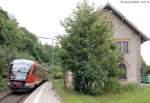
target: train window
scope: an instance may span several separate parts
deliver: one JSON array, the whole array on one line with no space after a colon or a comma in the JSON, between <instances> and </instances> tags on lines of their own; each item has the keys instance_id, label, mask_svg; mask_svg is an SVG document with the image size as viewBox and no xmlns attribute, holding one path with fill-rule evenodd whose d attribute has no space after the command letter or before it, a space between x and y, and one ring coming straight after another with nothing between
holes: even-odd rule
<instances>
[{"instance_id":1,"label":"train window","mask_svg":"<svg viewBox=\"0 0 150 103\"><path fill-rule=\"evenodd\" d=\"M30 70L31 66L26 64L13 64L12 66L10 78L12 79L19 80L25 80L27 76L28 71Z\"/></svg>"},{"instance_id":2,"label":"train window","mask_svg":"<svg viewBox=\"0 0 150 103\"><path fill-rule=\"evenodd\" d=\"M31 66L26 64L14 64L12 67L12 71L17 71L24 72L28 72Z\"/></svg>"},{"instance_id":3,"label":"train window","mask_svg":"<svg viewBox=\"0 0 150 103\"><path fill-rule=\"evenodd\" d=\"M27 73L14 72L13 71L10 77L11 79L20 80L25 80L27 76Z\"/></svg>"}]
</instances>

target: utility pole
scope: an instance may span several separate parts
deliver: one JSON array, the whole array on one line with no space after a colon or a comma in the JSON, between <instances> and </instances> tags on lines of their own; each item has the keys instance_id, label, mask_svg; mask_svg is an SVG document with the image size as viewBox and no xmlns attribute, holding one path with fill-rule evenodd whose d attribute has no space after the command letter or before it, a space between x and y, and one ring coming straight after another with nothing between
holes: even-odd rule
<instances>
[{"instance_id":1,"label":"utility pole","mask_svg":"<svg viewBox=\"0 0 150 103\"><path fill-rule=\"evenodd\" d=\"M52 70L52 78L51 78L53 81L54 73L54 45L55 47L58 41L57 39L46 37L37 37L43 39L47 39L51 40L52 49L51 52L51 58L50 56L51 60L50 63L51 65L50 66ZM55 41L56 42L54 42L54 41ZM55 43L55 46L54 44Z\"/></svg>"}]
</instances>

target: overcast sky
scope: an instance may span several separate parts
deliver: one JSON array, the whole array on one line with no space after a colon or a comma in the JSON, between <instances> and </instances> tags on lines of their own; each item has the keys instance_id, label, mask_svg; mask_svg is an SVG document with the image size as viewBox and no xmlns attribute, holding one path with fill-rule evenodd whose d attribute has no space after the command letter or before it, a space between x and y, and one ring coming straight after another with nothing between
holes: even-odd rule
<instances>
[{"instance_id":1,"label":"overcast sky","mask_svg":"<svg viewBox=\"0 0 150 103\"><path fill-rule=\"evenodd\" d=\"M77 2L81 2L84 0L0 0L0 7L16 18L20 25L26 28L31 32L32 32L38 36L54 38L56 35L64 33L64 29L62 28L60 24L60 20L63 20L64 18L70 16L68 15L72 13L72 11L76 6ZM127 18L135 25L144 33L149 37L150 37L150 0L88 0L92 3L95 3L96 8L97 7L101 6L100 7L104 6L107 2L109 2L117 9ZM141 52L142 55L147 64L150 64L150 42L147 42L142 45ZM129 1L133 1L131 2L129 4ZM134 3L137 2L139 3Z\"/></svg>"}]
</instances>

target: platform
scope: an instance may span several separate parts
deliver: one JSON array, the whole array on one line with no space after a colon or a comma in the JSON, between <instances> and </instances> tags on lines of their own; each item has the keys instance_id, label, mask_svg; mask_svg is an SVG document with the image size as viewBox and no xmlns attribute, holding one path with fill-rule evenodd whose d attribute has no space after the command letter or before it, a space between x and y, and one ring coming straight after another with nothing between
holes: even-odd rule
<instances>
[{"instance_id":1,"label":"platform","mask_svg":"<svg viewBox=\"0 0 150 103\"><path fill-rule=\"evenodd\" d=\"M46 82L44 83L40 86L33 92L29 96L23 103L61 103L60 100L60 99L55 92L52 87L52 83L50 82Z\"/></svg>"}]
</instances>

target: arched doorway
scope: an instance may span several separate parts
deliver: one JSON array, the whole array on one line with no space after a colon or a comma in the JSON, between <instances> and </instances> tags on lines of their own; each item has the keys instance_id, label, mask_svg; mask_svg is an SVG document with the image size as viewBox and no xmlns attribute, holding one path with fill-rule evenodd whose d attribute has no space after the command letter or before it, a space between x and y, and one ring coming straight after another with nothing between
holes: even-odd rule
<instances>
[{"instance_id":1,"label":"arched doorway","mask_svg":"<svg viewBox=\"0 0 150 103\"><path fill-rule=\"evenodd\" d=\"M122 73L119 77L119 79L127 79L126 72L126 65L124 63L120 63L119 65L119 69L120 68Z\"/></svg>"}]
</instances>

